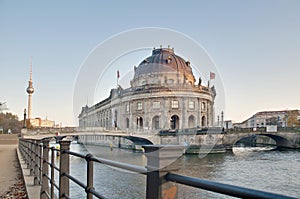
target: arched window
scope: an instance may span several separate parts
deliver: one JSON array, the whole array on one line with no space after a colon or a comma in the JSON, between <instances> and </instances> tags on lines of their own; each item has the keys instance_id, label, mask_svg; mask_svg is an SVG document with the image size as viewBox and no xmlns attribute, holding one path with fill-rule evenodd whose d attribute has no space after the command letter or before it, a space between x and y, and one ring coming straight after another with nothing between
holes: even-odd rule
<instances>
[{"instance_id":1,"label":"arched window","mask_svg":"<svg viewBox=\"0 0 300 199\"><path fill-rule=\"evenodd\" d=\"M108 118L106 118L106 122L105 127L107 128L109 126L108 122L109 124Z\"/></svg>"},{"instance_id":2,"label":"arched window","mask_svg":"<svg viewBox=\"0 0 300 199\"><path fill-rule=\"evenodd\" d=\"M173 115L172 117L171 115L170 128L173 129L179 129L179 117L177 115Z\"/></svg>"},{"instance_id":3,"label":"arched window","mask_svg":"<svg viewBox=\"0 0 300 199\"><path fill-rule=\"evenodd\" d=\"M201 121L201 126L203 127L207 126L206 123L206 117L204 116L202 116Z\"/></svg>"},{"instance_id":4,"label":"arched window","mask_svg":"<svg viewBox=\"0 0 300 199\"><path fill-rule=\"evenodd\" d=\"M206 104L207 103L203 102L201 104L201 110L205 110L206 108Z\"/></svg>"},{"instance_id":5,"label":"arched window","mask_svg":"<svg viewBox=\"0 0 300 199\"><path fill-rule=\"evenodd\" d=\"M143 129L143 118L141 117L137 117L137 129Z\"/></svg>"},{"instance_id":6,"label":"arched window","mask_svg":"<svg viewBox=\"0 0 300 199\"><path fill-rule=\"evenodd\" d=\"M190 128L194 128L196 126L195 123L195 117L192 115L190 115L188 119L188 127Z\"/></svg>"},{"instance_id":7,"label":"arched window","mask_svg":"<svg viewBox=\"0 0 300 199\"><path fill-rule=\"evenodd\" d=\"M160 129L159 118L159 116L154 116L152 120L152 129L156 130L159 129Z\"/></svg>"},{"instance_id":8,"label":"arched window","mask_svg":"<svg viewBox=\"0 0 300 199\"><path fill-rule=\"evenodd\" d=\"M114 127L117 128L118 124L118 116L117 118L118 113L116 109L114 112Z\"/></svg>"},{"instance_id":9,"label":"arched window","mask_svg":"<svg viewBox=\"0 0 300 199\"><path fill-rule=\"evenodd\" d=\"M126 128L129 128L129 118L126 118Z\"/></svg>"}]
</instances>

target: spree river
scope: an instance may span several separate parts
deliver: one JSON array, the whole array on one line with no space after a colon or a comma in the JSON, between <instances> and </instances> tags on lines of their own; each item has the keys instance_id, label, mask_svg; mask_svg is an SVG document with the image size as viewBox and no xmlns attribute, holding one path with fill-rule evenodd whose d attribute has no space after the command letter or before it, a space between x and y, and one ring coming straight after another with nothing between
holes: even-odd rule
<instances>
[{"instance_id":1,"label":"spree river","mask_svg":"<svg viewBox=\"0 0 300 199\"><path fill-rule=\"evenodd\" d=\"M300 151L272 151L256 152L239 155L234 155L230 150L229 152L218 154L210 154L201 158L197 155L185 155L178 159L178 163L180 169L177 173L224 183L273 192L295 197L300 198ZM107 198L131 198L145 198L146 176L125 171L96 163L94 165L94 186L97 191ZM80 144L72 143L70 150L84 154L91 153L95 156L141 166L146 166L146 158L144 154L115 148L111 151L109 147L91 146L85 146ZM233 198L227 196L181 185L178 185L178 198ZM71 175L86 182L86 164L85 160L71 156ZM85 193L82 188L71 182L71 187L70 194L72 198L81 198L85 197Z\"/></svg>"}]
</instances>

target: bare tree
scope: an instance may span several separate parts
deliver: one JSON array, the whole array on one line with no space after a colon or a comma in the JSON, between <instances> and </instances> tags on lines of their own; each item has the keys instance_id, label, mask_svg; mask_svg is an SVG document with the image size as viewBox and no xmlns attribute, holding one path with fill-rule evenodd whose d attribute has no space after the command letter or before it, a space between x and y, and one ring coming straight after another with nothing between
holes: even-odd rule
<instances>
[{"instance_id":1,"label":"bare tree","mask_svg":"<svg viewBox=\"0 0 300 199\"><path fill-rule=\"evenodd\" d=\"M8 108L6 106L6 102L0 102L0 112L1 114L4 110L8 110Z\"/></svg>"}]
</instances>

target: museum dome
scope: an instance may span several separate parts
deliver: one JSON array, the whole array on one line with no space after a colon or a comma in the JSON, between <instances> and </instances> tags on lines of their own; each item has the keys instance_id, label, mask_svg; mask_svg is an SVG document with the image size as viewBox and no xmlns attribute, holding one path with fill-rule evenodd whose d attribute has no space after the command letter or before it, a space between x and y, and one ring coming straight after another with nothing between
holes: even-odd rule
<instances>
[{"instance_id":1,"label":"museum dome","mask_svg":"<svg viewBox=\"0 0 300 199\"><path fill-rule=\"evenodd\" d=\"M186 61L182 58L174 53L174 49L168 48L161 48L157 49L153 49L152 54L152 55L148 57L141 62L138 67L135 67L134 79L138 78L145 75L149 75L157 73L175 73L192 84L194 84L195 80L190 63L189 61Z\"/></svg>"}]
</instances>

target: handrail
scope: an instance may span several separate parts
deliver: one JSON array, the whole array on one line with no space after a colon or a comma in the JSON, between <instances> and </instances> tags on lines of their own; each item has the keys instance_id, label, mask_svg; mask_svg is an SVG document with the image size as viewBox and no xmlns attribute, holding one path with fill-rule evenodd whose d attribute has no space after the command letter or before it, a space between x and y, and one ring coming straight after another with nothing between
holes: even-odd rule
<instances>
[{"instance_id":1,"label":"handrail","mask_svg":"<svg viewBox=\"0 0 300 199\"><path fill-rule=\"evenodd\" d=\"M278 194L271 193L247 188L221 183L211 181L198 178L190 177L172 173L168 173L166 176L166 180L174 182L181 184L186 185L211 191L235 197L244 198L268 199L272 198L273 199L294 199L293 197L285 196Z\"/></svg>"},{"instance_id":2,"label":"handrail","mask_svg":"<svg viewBox=\"0 0 300 199\"><path fill-rule=\"evenodd\" d=\"M138 173L145 174L147 173L147 169L145 167L137 166L125 163L123 163L115 161L102 158L92 156L89 154L85 155L70 151L71 150L65 150L64 153L69 153L67 154L73 155L77 157L83 158L87 160L89 160L103 164L115 167L126 170Z\"/></svg>"},{"instance_id":3,"label":"handrail","mask_svg":"<svg viewBox=\"0 0 300 199\"><path fill-rule=\"evenodd\" d=\"M75 183L81 187L85 189L86 187L86 185L82 182L76 178L66 173L63 173L64 176L66 176Z\"/></svg>"},{"instance_id":4,"label":"handrail","mask_svg":"<svg viewBox=\"0 0 300 199\"><path fill-rule=\"evenodd\" d=\"M263 199L267 198L284 199L295 199L295 198L288 196L236 186L188 176L173 173L169 172L174 169L172 165L162 168L157 167L164 160L174 156L174 152L176 154L182 155L182 148L175 146L171 146L153 145L143 146L145 150L147 159L147 166L143 167L115 161L97 157L95 157L91 154L86 155L69 150L70 141L60 141L61 146L59 150L53 147L48 147L49 140L42 140L43 147L39 140L33 141L32 140L20 139L19 144L20 151L26 162L30 167L32 175L36 176L35 184L41 184L41 198L57 198L54 194L54 188L58 189L60 198L70 198L69 193L69 179L84 189L87 194L88 199L95 197L105 199L93 186L93 174L94 170L93 165L94 162L111 166L133 172L145 175L147 179L146 188L146 198L163 198L163 189L162 185L168 183L173 183L165 187L176 186L176 184L181 184L198 188L210 191L235 197L248 198L259 198ZM85 183L76 178L69 173L70 162L69 155L72 155L86 160L87 164L87 182ZM55 164L54 159L54 151L61 152L60 165L59 169ZM59 180L59 185L56 184L54 178L54 171L56 170L60 173ZM51 151L51 161L49 161L49 151ZM48 166L51 170L51 175L49 176ZM50 184L50 189L47 185Z\"/></svg>"},{"instance_id":5,"label":"handrail","mask_svg":"<svg viewBox=\"0 0 300 199\"><path fill-rule=\"evenodd\" d=\"M146 168L144 167L132 165L124 163L122 163L114 161L101 158L93 157L91 157L90 160L103 164L104 164L115 167L126 170L142 174L146 174L148 172Z\"/></svg>"}]
</instances>

